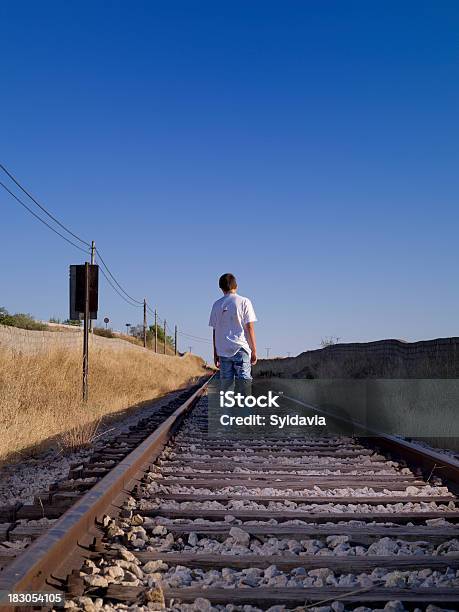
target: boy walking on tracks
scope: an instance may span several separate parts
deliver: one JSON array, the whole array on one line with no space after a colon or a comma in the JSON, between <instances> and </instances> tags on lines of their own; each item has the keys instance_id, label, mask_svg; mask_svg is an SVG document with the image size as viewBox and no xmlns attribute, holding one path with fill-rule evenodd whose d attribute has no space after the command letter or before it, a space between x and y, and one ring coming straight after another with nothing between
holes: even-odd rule
<instances>
[{"instance_id":1,"label":"boy walking on tracks","mask_svg":"<svg viewBox=\"0 0 459 612\"><path fill-rule=\"evenodd\" d=\"M240 380L251 381L251 365L255 365L257 361L256 343L254 325L257 320L251 301L247 298L237 294L237 282L235 276L229 272L221 276L219 280L219 287L224 293L223 297L216 301L213 305L210 316L209 324L213 329L214 362L216 367L220 369L220 378L227 381Z\"/></svg>"}]
</instances>

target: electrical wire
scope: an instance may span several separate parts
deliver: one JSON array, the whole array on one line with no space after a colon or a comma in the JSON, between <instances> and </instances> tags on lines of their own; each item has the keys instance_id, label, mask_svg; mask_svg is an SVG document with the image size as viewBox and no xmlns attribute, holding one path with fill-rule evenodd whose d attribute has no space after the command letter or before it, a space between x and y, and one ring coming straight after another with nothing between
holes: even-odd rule
<instances>
[{"instance_id":1,"label":"electrical wire","mask_svg":"<svg viewBox=\"0 0 459 612\"><path fill-rule=\"evenodd\" d=\"M198 341L210 343L212 342L210 339L192 335L181 331L178 331L178 334L183 336L189 339Z\"/></svg>"},{"instance_id":2,"label":"electrical wire","mask_svg":"<svg viewBox=\"0 0 459 612\"><path fill-rule=\"evenodd\" d=\"M157 312L156 314L156 322L158 325L158 326L163 324L161 319L158 314ZM155 314L150 308L149 312L154 316L155 316ZM147 307L148 309L148 306Z\"/></svg>"},{"instance_id":3,"label":"electrical wire","mask_svg":"<svg viewBox=\"0 0 459 612\"><path fill-rule=\"evenodd\" d=\"M147 302L147 311L154 316L155 316L155 313L157 316L157 312L156 314L155 311L153 311L149 306Z\"/></svg>"},{"instance_id":4,"label":"electrical wire","mask_svg":"<svg viewBox=\"0 0 459 612\"><path fill-rule=\"evenodd\" d=\"M108 283L115 292L126 302L130 305L134 307L139 308L140 306L129 301L113 284L107 275L102 267L99 268L103 276L104 276Z\"/></svg>"},{"instance_id":5,"label":"electrical wire","mask_svg":"<svg viewBox=\"0 0 459 612\"><path fill-rule=\"evenodd\" d=\"M116 279L101 256L100 252L97 248L95 249L101 263L105 268L107 272L118 287L131 301L143 306L143 300L138 300L134 298L130 295L124 289Z\"/></svg>"},{"instance_id":6,"label":"electrical wire","mask_svg":"<svg viewBox=\"0 0 459 612\"><path fill-rule=\"evenodd\" d=\"M89 249L85 249L75 243L53 227L48 222L43 219L15 194L0 180L0 186L5 190L25 209L44 225L68 243L88 255L91 244L80 237L69 229L53 215L39 202L28 191L3 164L0 163L0 168L16 185L35 204L55 223L66 232L81 243L85 245ZM103 259L98 248L95 249L101 264L100 270L111 288L129 305L138 308L144 305L144 301L133 298L121 285L117 280ZM209 339L196 336L179 331L179 334L193 340L210 343ZM170 334L174 333L167 324L165 320L161 321L161 319L156 312L157 323L162 326L166 323L166 329ZM153 316L156 313L147 305L147 309ZM105 273L104 268L110 277Z\"/></svg>"},{"instance_id":7,"label":"electrical wire","mask_svg":"<svg viewBox=\"0 0 459 612\"><path fill-rule=\"evenodd\" d=\"M188 332L179 331L180 334L191 338L201 340L210 341L209 338L206 338L187 333Z\"/></svg>"},{"instance_id":8,"label":"electrical wire","mask_svg":"<svg viewBox=\"0 0 459 612\"><path fill-rule=\"evenodd\" d=\"M69 239L54 228L37 214L26 204L7 187L4 183L0 181L0 186L4 189L23 207L38 220L52 231L74 247L87 254L90 252L86 249L84 249Z\"/></svg>"},{"instance_id":9,"label":"electrical wire","mask_svg":"<svg viewBox=\"0 0 459 612\"><path fill-rule=\"evenodd\" d=\"M0 167L7 175L19 188L25 194L50 218L59 226L80 242L89 247L91 247L90 243L89 243L81 238L69 229L55 217L43 206L28 192L3 164L0 163Z\"/></svg>"},{"instance_id":10,"label":"electrical wire","mask_svg":"<svg viewBox=\"0 0 459 612\"><path fill-rule=\"evenodd\" d=\"M91 244L80 237L70 230L53 215L30 194L21 184L16 178L4 165L0 163L0 168L19 188L24 193L51 219L60 227L76 239L91 249ZM88 252L83 249L64 236L45 221L31 209L21 200L4 184L0 181L0 185L7 191L29 212L46 226L72 245L86 253ZM137 300L127 293L114 276L103 259L98 249L95 249L102 264L114 282L122 292L128 299L121 295L128 304L130 300L135 303L130 305L143 305L143 301ZM120 294L109 280L103 270L101 270L111 287L120 295Z\"/></svg>"},{"instance_id":11,"label":"electrical wire","mask_svg":"<svg viewBox=\"0 0 459 612\"><path fill-rule=\"evenodd\" d=\"M163 326L164 324L164 319L162 319L159 315L157 311L156 312L156 318L158 326ZM154 316L155 316L155 312L147 305L147 310Z\"/></svg>"}]
</instances>

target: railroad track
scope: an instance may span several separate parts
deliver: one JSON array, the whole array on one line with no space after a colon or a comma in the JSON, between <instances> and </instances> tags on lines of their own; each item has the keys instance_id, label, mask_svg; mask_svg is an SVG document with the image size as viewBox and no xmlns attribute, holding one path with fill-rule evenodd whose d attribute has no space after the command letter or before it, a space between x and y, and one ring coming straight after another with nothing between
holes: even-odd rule
<instances>
[{"instance_id":1,"label":"railroad track","mask_svg":"<svg viewBox=\"0 0 459 612\"><path fill-rule=\"evenodd\" d=\"M146 410L147 416L137 419L135 423L128 427L126 432L103 444L93 452L89 459L71 465L67 477L50 484L48 490L39 491L35 494L33 503L16 503L0 507L0 543L0 571L13 561L17 555L21 554L31 540L35 540L48 530L61 515L100 480L105 476L125 457L133 450L195 392L201 385L195 385L168 398Z\"/></svg>"},{"instance_id":2,"label":"railroad track","mask_svg":"<svg viewBox=\"0 0 459 612\"><path fill-rule=\"evenodd\" d=\"M204 386L187 399L146 438L78 500L58 521L0 574L0 592L62 591L75 608L95 610L104 605L142 606L146 609L192 610L196 612L211 610L314 610L340 612L344 610L459 610L459 509L454 491L459 481L458 461L386 436L369 440L335 436L326 437L254 440L213 440L207 436L207 400ZM370 445L377 443L386 450L384 455ZM440 483L437 472L446 480Z\"/></svg>"}]
</instances>

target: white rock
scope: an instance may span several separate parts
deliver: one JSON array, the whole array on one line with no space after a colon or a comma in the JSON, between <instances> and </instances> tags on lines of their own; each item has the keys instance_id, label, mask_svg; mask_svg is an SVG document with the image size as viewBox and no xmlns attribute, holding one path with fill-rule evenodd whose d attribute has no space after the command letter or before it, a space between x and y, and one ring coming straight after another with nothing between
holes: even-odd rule
<instances>
[{"instance_id":1,"label":"white rock","mask_svg":"<svg viewBox=\"0 0 459 612\"><path fill-rule=\"evenodd\" d=\"M404 612L405 608L401 601L388 601L384 607L384 610L390 612Z\"/></svg>"},{"instance_id":2,"label":"white rock","mask_svg":"<svg viewBox=\"0 0 459 612\"><path fill-rule=\"evenodd\" d=\"M328 537L327 536L326 541L329 547L333 548L339 545L339 544L348 543L350 540L349 536L345 535L333 535Z\"/></svg>"},{"instance_id":3,"label":"white rock","mask_svg":"<svg viewBox=\"0 0 459 612\"><path fill-rule=\"evenodd\" d=\"M164 562L161 560L154 560L147 562L143 567L143 572L149 574L156 572L159 570L166 570L168 569L168 565Z\"/></svg>"},{"instance_id":4,"label":"white rock","mask_svg":"<svg viewBox=\"0 0 459 612\"><path fill-rule=\"evenodd\" d=\"M87 575L84 577L84 581L87 585L95 587L107 587L108 585L108 580L104 577L98 574L94 574L96 575Z\"/></svg>"},{"instance_id":5,"label":"white rock","mask_svg":"<svg viewBox=\"0 0 459 612\"><path fill-rule=\"evenodd\" d=\"M212 607L210 601L206 599L202 598L197 598L194 602L192 608L193 611L198 612L210 612Z\"/></svg>"},{"instance_id":6,"label":"white rock","mask_svg":"<svg viewBox=\"0 0 459 612\"><path fill-rule=\"evenodd\" d=\"M120 567L116 565L109 567L105 569L105 574L115 579L124 577L124 570Z\"/></svg>"},{"instance_id":7,"label":"white rock","mask_svg":"<svg viewBox=\"0 0 459 612\"><path fill-rule=\"evenodd\" d=\"M274 565L272 565L270 566L264 570L264 577L270 579L279 574L279 572L276 566Z\"/></svg>"},{"instance_id":8,"label":"white rock","mask_svg":"<svg viewBox=\"0 0 459 612\"><path fill-rule=\"evenodd\" d=\"M120 555L122 558L123 559L130 562L139 563L139 561L132 552L124 549L120 551Z\"/></svg>"},{"instance_id":9,"label":"white rock","mask_svg":"<svg viewBox=\"0 0 459 612\"><path fill-rule=\"evenodd\" d=\"M234 540L237 544L245 545L249 544L250 540L250 536L247 532L242 529L238 527L232 527L229 532L229 534Z\"/></svg>"}]
</instances>

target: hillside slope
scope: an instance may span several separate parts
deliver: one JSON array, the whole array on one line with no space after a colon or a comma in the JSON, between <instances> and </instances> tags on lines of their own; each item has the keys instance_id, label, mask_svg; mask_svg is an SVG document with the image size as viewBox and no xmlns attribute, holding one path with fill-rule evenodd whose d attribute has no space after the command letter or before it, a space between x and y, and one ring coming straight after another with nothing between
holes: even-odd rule
<instances>
[{"instance_id":1,"label":"hillside slope","mask_svg":"<svg viewBox=\"0 0 459 612\"><path fill-rule=\"evenodd\" d=\"M338 378L459 378L459 337L451 337L411 343L390 339L364 343L335 344L321 349L304 352L292 358L260 360L254 369L254 376L273 376L285 378L307 378L311 379Z\"/></svg>"},{"instance_id":2,"label":"hillside slope","mask_svg":"<svg viewBox=\"0 0 459 612\"><path fill-rule=\"evenodd\" d=\"M82 363L80 340L69 332L73 339L59 333L32 331L10 328L3 337L0 333L0 425L2 432L0 439L0 459L41 443L54 436L62 434L61 442L64 447L69 439L65 434L72 428L78 428L81 438L89 437L94 430L94 423L104 415L111 414L144 401L156 398L172 390L189 385L193 381L209 372L201 358L187 354L181 358L157 354L124 341L95 337L90 352L89 401L84 405L81 400ZM47 334L55 338L48 341ZM8 342L2 341L7 335Z\"/></svg>"}]
</instances>

